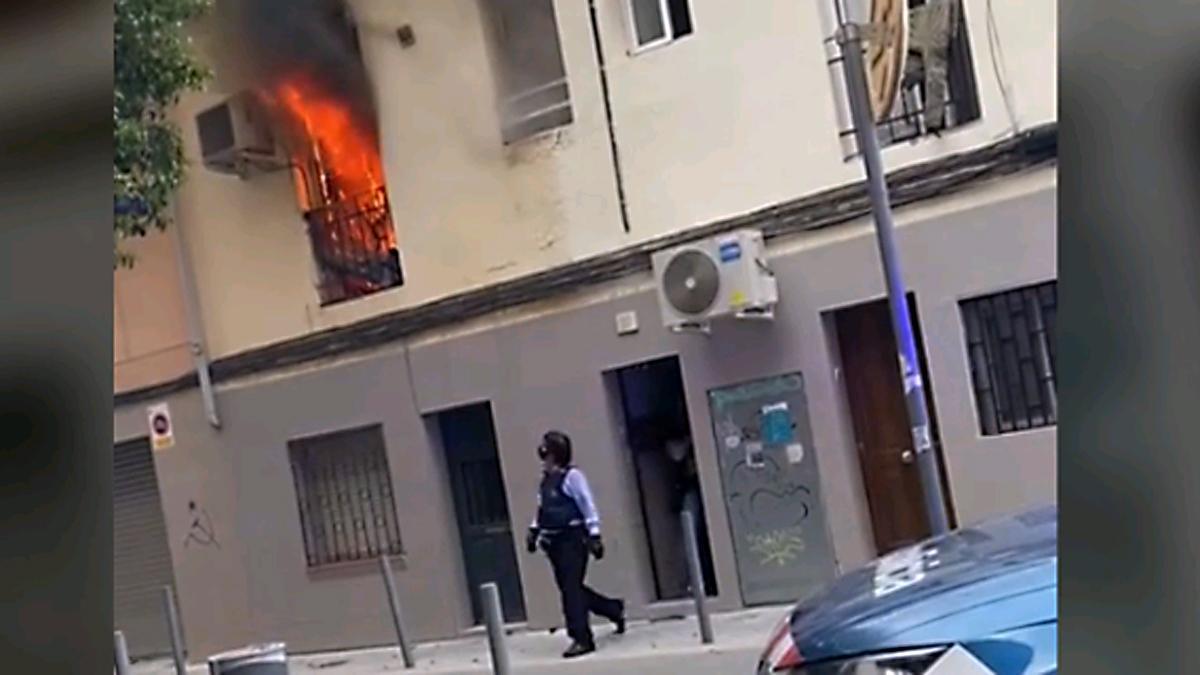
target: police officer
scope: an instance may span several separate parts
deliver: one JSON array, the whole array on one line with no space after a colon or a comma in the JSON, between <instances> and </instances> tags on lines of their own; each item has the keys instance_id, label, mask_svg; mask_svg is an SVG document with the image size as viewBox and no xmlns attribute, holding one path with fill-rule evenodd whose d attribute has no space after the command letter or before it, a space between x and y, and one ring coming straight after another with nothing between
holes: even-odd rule
<instances>
[{"instance_id":1,"label":"police officer","mask_svg":"<svg viewBox=\"0 0 1200 675\"><path fill-rule=\"evenodd\" d=\"M604 555L599 516L586 478L582 472L571 464L572 452L571 441L567 435L558 431L549 431L543 437L538 453L543 465L543 474L538 495L538 511L527 537L527 550L532 553L541 548L549 558L560 593L563 612L568 635L573 641L562 657L571 658L594 652L595 644L589 621L590 612L614 622L618 635L625 631L624 601L598 594L584 583L589 553L600 560Z\"/></svg>"}]
</instances>

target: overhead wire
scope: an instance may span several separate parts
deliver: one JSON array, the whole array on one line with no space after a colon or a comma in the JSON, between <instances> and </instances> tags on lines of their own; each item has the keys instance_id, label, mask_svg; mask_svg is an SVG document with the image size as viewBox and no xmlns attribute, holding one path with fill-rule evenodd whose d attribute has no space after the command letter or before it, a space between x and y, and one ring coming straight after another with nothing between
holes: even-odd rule
<instances>
[{"instance_id":1,"label":"overhead wire","mask_svg":"<svg viewBox=\"0 0 1200 675\"><path fill-rule=\"evenodd\" d=\"M1012 136L1018 134L1020 129L1007 80L1007 72L997 23L995 17L992 0L986 0L986 31L992 67L1010 124Z\"/></svg>"}]
</instances>

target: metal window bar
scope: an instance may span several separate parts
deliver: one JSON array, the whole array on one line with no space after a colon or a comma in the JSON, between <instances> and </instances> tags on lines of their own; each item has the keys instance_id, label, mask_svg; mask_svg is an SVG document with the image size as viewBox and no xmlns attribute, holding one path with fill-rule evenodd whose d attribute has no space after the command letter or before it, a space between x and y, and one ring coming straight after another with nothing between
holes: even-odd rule
<instances>
[{"instance_id":1,"label":"metal window bar","mask_svg":"<svg viewBox=\"0 0 1200 675\"><path fill-rule=\"evenodd\" d=\"M393 517L393 512L389 510L380 485L380 480L387 481L387 475L380 471L374 454L368 453L366 457L367 471L366 476L369 487L370 498L377 507L378 512L375 522L376 533L380 540L380 553L393 553L398 552L396 545L397 539L393 539L390 527L389 519Z\"/></svg>"},{"instance_id":2,"label":"metal window bar","mask_svg":"<svg viewBox=\"0 0 1200 675\"><path fill-rule=\"evenodd\" d=\"M310 497L307 482L303 476L304 469L303 462L298 461L296 448L292 447L289 451L289 460L292 472L294 487L296 492L302 535L305 550L307 566L313 566L315 559L313 552L316 538L313 528L310 507Z\"/></svg>"},{"instance_id":3,"label":"metal window bar","mask_svg":"<svg viewBox=\"0 0 1200 675\"><path fill-rule=\"evenodd\" d=\"M355 487L357 477L352 464L352 447L338 447L337 465L339 473L339 483L341 487L341 495L347 517L346 526L348 545L348 553L352 559L360 559L365 557L360 527L360 517L361 507L357 499L357 491Z\"/></svg>"},{"instance_id":4,"label":"metal window bar","mask_svg":"<svg viewBox=\"0 0 1200 675\"><path fill-rule=\"evenodd\" d=\"M384 550L377 528L377 518L375 504L371 496L369 477L365 454L362 450L355 448L353 452L353 457L355 464L355 470L359 480L357 487L359 498L364 506L364 536L367 542L367 552L369 556L375 557L381 554Z\"/></svg>"},{"instance_id":5,"label":"metal window bar","mask_svg":"<svg viewBox=\"0 0 1200 675\"><path fill-rule=\"evenodd\" d=\"M366 193L360 194L308 211L305 215L318 276L318 292L323 306L357 298L401 285L403 280L398 251L395 247L395 233L385 189L380 187Z\"/></svg>"},{"instance_id":6,"label":"metal window bar","mask_svg":"<svg viewBox=\"0 0 1200 675\"><path fill-rule=\"evenodd\" d=\"M943 104L945 112L944 125L939 129L929 129L925 122L927 101L924 81L917 81L901 88L894 106L888 117L877 123L876 128L881 146L885 147L906 142L915 142L926 136L939 134L978 119L980 115L977 84L975 79L967 24L960 5L954 20L956 27L950 42L948 57L947 80ZM839 54L825 60L837 82L842 80L840 71L844 58ZM835 0L834 4L837 26L843 25L848 19L842 3ZM838 131L839 140L852 143L855 131L852 126ZM925 0L908 0L909 11L926 4ZM843 159L848 161L858 156L858 151L854 148ZM833 37L825 37L825 43L836 46Z\"/></svg>"},{"instance_id":7,"label":"metal window bar","mask_svg":"<svg viewBox=\"0 0 1200 675\"><path fill-rule=\"evenodd\" d=\"M968 300L961 303L972 380L982 434L996 435L1054 425L1057 421L1056 373L1053 351L1056 298L1055 281Z\"/></svg>"},{"instance_id":8,"label":"metal window bar","mask_svg":"<svg viewBox=\"0 0 1200 675\"><path fill-rule=\"evenodd\" d=\"M386 474L385 450L377 427L289 443L289 448L308 565L314 567L335 563L375 558L384 553L402 554L389 481L380 473Z\"/></svg>"}]
</instances>

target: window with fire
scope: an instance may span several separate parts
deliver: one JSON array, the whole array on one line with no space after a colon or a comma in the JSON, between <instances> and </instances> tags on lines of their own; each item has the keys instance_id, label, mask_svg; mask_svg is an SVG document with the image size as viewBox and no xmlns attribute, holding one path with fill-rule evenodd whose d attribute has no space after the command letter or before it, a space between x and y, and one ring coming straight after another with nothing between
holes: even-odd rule
<instances>
[{"instance_id":1,"label":"window with fire","mask_svg":"<svg viewBox=\"0 0 1200 675\"><path fill-rule=\"evenodd\" d=\"M838 132L847 160L857 157L857 146L844 82L843 59L833 36L842 23L861 20L872 12L886 12L889 4L899 5L899 10L907 12L906 54L899 75L899 85L891 111L875 125L881 146L885 147L937 135L980 119L981 109L974 71L972 51L961 0L831 0L818 3L824 14L827 60L831 73L840 128Z\"/></svg>"},{"instance_id":2,"label":"window with fire","mask_svg":"<svg viewBox=\"0 0 1200 675\"><path fill-rule=\"evenodd\" d=\"M317 80L298 75L261 92L272 109L292 165L297 197L307 228L315 264L316 284L322 307L402 286L403 279L396 233L386 191L376 123L369 106L359 105L323 88Z\"/></svg>"}]
</instances>

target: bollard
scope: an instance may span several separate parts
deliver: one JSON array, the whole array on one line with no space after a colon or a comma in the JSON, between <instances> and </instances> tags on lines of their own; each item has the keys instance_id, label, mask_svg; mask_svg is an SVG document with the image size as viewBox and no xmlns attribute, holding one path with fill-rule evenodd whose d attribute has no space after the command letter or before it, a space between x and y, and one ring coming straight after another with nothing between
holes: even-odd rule
<instances>
[{"instance_id":1,"label":"bollard","mask_svg":"<svg viewBox=\"0 0 1200 675\"><path fill-rule=\"evenodd\" d=\"M714 639L706 602L706 591L704 584L698 544L693 514L686 509L681 512L681 520L688 563L688 570L700 631L702 644L712 644Z\"/></svg>"},{"instance_id":2,"label":"bollard","mask_svg":"<svg viewBox=\"0 0 1200 675\"><path fill-rule=\"evenodd\" d=\"M504 620L498 586L494 583L485 583L480 588L481 597L485 618L494 675L507 675L511 672L504 630Z\"/></svg>"},{"instance_id":3,"label":"bollard","mask_svg":"<svg viewBox=\"0 0 1200 675\"><path fill-rule=\"evenodd\" d=\"M187 667L183 639L172 587L168 585L162 588L164 610L166 615L176 675L187 675Z\"/></svg>"},{"instance_id":4,"label":"bollard","mask_svg":"<svg viewBox=\"0 0 1200 675\"><path fill-rule=\"evenodd\" d=\"M380 556L379 563L384 582L397 639L405 669L411 669L415 667L415 662L405 635L399 601L389 557L385 554Z\"/></svg>"},{"instance_id":5,"label":"bollard","mask_svg":"<svg viewBox=\"0 0 1200 675\"><path fill-rule=\"evenodd\" d=\"M114 662L116 675L130 675L131 667L129 660L128 651L124 635L121 631L114 631Z\"/></svg>"}]
</instances>

